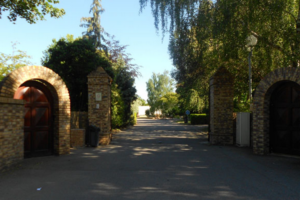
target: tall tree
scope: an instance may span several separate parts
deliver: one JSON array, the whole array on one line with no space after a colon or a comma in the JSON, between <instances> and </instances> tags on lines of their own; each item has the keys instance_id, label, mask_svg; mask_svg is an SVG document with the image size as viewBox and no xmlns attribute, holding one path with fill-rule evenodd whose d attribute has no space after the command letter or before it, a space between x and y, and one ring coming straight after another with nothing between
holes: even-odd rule
<instances>
[{"instance_id":1,"label":"tall tree","mask_svg":"<svg viewBox=\"0 0 300 200\"><path fill-rule=\"evenodd\" d=\"M24 18L27 22L31 24L36 23L37 20L44 20L44 16L49 13L51 17L53 17L58 18L63 16L65 13L64 9L60 9L53 6L52 4L57 4L60 2L57 0L21 0L23 1L17 0L1 0L0 3L0 19L2 15L2 12L6 11L10 12L8 16L8 18L10 21L15 23L18 17Z\"/></svg>"},{"instance_id":2,"label":"tall tree","mask_svg":"<svg viewBox=\"0 0 300 200\"><path fill-rule=\"evenodd\" d=\"M87 76L90 72L94 70L99 66L103 67L108 74L113 78L114 74L112 70L111 64L106 58L101 56L96 50L90 40L79 38L75 39L69 34L66 38L62 38L58 41L54 40L52 45L44 52L44 56L42 60L42 64L50 68L62 77L66 84L69 90L72 104L71 105L71 109L77 111L87 111L88 96L87 85Z\"/></svg>"},{"instance_id":3,"label":"tall tree","mask_svg":"<svg viewBox=\"0 0 300 200\"><path fill-rule=\"evenodd\" d=\"M131 74L127 69L126 67L126 63L124 61L121 56L120 56L117 62L113 62L112 64L114 71L115 74L114 83L116 85L118 93L122 99L123 104L123 108L122 113L123 117L122 126L126 126L130 124L133 125L131 121L132 112L131 107L132 103L136 100L136 89L134 85L135 80Z\"/></svg>"},{"instance_id":4,"label":"tall tree","mask_svg":"<svg viewBox=\"0 0 300 200\"><path fill-rule=\"evenodd\" d=\"M174 115L179 114L180 109L179 108L179 101L178 99L179 95L175 93L171 92L166 94L159 99L160 108L161 108L163 114L168 115Z\"/></svg>"},{"instance_id":5,"label":"tall tree","mask_svg":"<svg viewBox=\"0 0 300 200\"><path fill-rule=\"evenodd\" d=\"M101 40L105 38L100 34L105 31L103 29L101 26L101 15L104 11L101 4L101 0L93 0L93 2L91 5L90 12L88 12L94 16L90 17L85 17L81 18L82 23L83 22L80 26L88 29L83 33L86 37L87 37L92 40L95 47L100 49L103 48L101 41Z\"/></svg>"},{"instance_id":6,"label":"tall tree","mask_svg":"<svg viewBox=\"0 0 300 200\"><path fill-rule=\"evenodd\" d=\"M224 65L235 77L235 98L238 103L242 103L245 98L248 94L248 78L247 59L248 53L245 47L245 40L249 35L253 35L258 38L258 43L253 52L253 88L255 88L261 79L268 73L277 68L290 66L299 67L300 49L299 25L300 15L299 8L300 0L275 0L277 1L263 0L259 1L255 0L191 0L187 1L167 0L140 0L141 9L143 9L150 1L157 28L161 27L162 31L170 31L171 35L169 47L170 54L176 69L171 73L178 83L177 91L181 93L182 98L192 90L197 91L199 97L207 102L208 86L208 79L215 71L217 67Z\"/></svg>"},{"instance_id":7,"label":"tall tree","mask_svg":"<svg viewBox=\"0 0 300 200\"><path fill-rule=\"evenodd\" d=\"M82 34L87 38L91 40L97 50L99 50L102 55L107 57L110 61L114 63L118 62L120 56L124 63L126 68L134 78L140 75L138 70L141 66L131 63L132 59L128 53L126 53L126 45L120 45L119 41L115 40L114 36L107 33L101 25L101 15L104 11L104 10L101 4L101 0L93 0L93 3L91 4L90 13L94 16L90 17L83 17L81 20L82 24L80 26L88 29Z\"/></svg>"},{"instance_id":8,"label":"tall tree","mask_svg":"<svg viewBox=\"0 0 300 200\"><path fill-rule=\"evenodd\" d=\"M160 108L159 99L168 93L173 92L174 80L169 77L168 72L169 71L165 71L163 74L157 73L159 74L153 73L151 78L146 83L148 96L148 100L147 101L151 108L150 107L150 112L153 113Z\"/></svg>"}]
</instances>

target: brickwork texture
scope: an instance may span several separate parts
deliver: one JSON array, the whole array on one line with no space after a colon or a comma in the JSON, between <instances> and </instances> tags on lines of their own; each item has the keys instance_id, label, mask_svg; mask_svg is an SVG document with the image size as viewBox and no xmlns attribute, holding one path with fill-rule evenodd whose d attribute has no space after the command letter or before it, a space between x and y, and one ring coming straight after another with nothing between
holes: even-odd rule
<instances>
[{"instance_id":1,"label":"brickwork texture","mask_svg":"<svg viewBox=\"0 0 300 200\"><path fill-rule=\"evenodd\" d=\"M71 133L70 137L71 141L71 147L84 147L85 145L87 128L88 124L88 112L71 111Z\"/></svg>"},{"instance_id":2,"label":"brickwork texture","mask_svg":"<svg viewBox=\"0 0 300 200\"><path fill-rule=\"evenodd\" d=\"M252 137L253 151L255 154L264 155L270 152L270 110L270 99L273 92L277 87L277 84L283 81L291 81L300 84L300 68L294 68L288 67L290 68L282 68L275 70L262 79L256 89L253 101L253 123L252 127L253 133Z\"/></svg>"},{"instance_id":3,"label":"brickwork texture","mask_svg":"<svg viewBox=\"0 0 300 200\"><path fill-rule=\"evenodd\" d=\"M209 139L211 144L231 145L234 144L234 137L233 116L233 100L234 94L233 85L234 83L233 78L226 68L220 67L214 75L210 79L210 133Z\"/></svg>"},{"instance_id":4,"label":"brickwork texture","mask_svg":"<svg viewBox=\"0 0 300 200\"><path fill-rule=\"evenodd\" d=\"M85 145L85 129L71 129L70 139L70 143L71 147L84 147Z\"/></svg>"},{"instance_id":5,"label":"brickwork texture","mask_svg":"<svg viewBox=\"0 0 300 200\"><path fill-rule=\"evenodd\" d=\"M23 132L24 120L24 100L17 100L10 98L0 97L0 156L0 171L11 166L18 163L23 160L24 154L24 142L23 144L24 138Z\"/></svg>"},{"instance_id":6,"label":"brickwork texture","mask_svg":"<svg viewBox=\"0 0 300 200\"><path fill-rule=\"evenodd\" d=\"M48 87L52 95L54 100L54 104L53 113L55 118L54 123L53 132L54 130L54 150L56 154L68 154L70 151L70 99L68 90L64 82L59 75L50 69L45 67L39 66L26 66L18 69L14 71L3 79L0 83L0 97L4 97L9 99L13 99L16 92L20 85L30 80L34 81L38 81L42 83ZM15 157L19 157L23 152L20 147L19 152L12 153L11 159L14 160ZM19 124L18 126L24 126L23 115L21 120L14 122ZM3 146L0 145L0 150L2 151ZM24 106L20 110L24 111ZM3 129L0 129L0 132L3 132ZM22 143L22 148L24 148L23 145ZM2 126L1 122L0 126Z\"/></svg>"},{"instance_id":7,"label":"brickwork texture","mask_svg":"<svg viewBox=\"0 0 300 200\"><path fill-rule=\"evenodd\" d=\"M111 140L111 84L112 80L105 71L102 67L98 67L95 71L91 72L88 76L88 115L89 125L93 125L100 128L100 138L99 143L103 145L109 144ZM101 97L101 100L99 99L99 93ZM98 99L97 100L96 95L98 95Z\"/></svg>"}]
</instances>

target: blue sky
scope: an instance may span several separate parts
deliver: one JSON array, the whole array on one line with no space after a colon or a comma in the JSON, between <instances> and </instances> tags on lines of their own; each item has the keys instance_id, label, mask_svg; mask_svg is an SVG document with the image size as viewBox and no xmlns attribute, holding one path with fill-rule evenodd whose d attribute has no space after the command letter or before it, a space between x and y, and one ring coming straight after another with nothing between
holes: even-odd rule
<instances>
[{"instance_id":1,"label":"blue sky","mask_svg":"<svg viewBox=\"0 0 300 200\"><path fill-rule=\"evenodd\" d=\"M115 39L120 41L121 45L128 45L126 52L130 54L133 59L133 63L143 66L140 70L142 76L136 79L137 94L147 100L146 84L152 73L161 73L165 70L172 71L172 62L169 58L168 49L168 43L169 37L167 34L162 42L162 35L155 30L153 17L152 17L150 5L140 14L139 0L102 0L102 5L105 10L101 18L101 24L107 32L115 36ZM68 34L72 34L76 37L82 36L83 28L79 27L81 17L90 17L89 11L92 0L60 0L56 7L65 8L66 15L59 19L56 19L46 16L46 21L39 21L35 24L28 24L25 20L18 18L15 25L6 18L6 12L4 12L0 21L1 32L0 35L0 52L7 54L12 54L12 49L11 42L18 42L17 49L24 51L32 57L31 62L35 65L41 65L41 59L43 55L43 51L52 43L52 39L57 39L64 37Z\"/></svg>"}]
</instances>

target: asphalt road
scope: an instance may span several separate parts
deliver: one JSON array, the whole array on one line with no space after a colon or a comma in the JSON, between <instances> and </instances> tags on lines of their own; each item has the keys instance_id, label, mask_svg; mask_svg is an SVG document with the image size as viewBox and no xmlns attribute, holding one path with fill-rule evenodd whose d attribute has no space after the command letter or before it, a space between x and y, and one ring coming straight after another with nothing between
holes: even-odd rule
<instances>
[{"instance_id":1,"label":"asphalt road","mask_svg":"<svg viewBox=\"0 0 300 200\"><path fill-rule=\"evenodd\" d=\"M207 126L180 125L168 120L157 120L139 119L137 126L128 129L114 135L114 139L111 145L95 148L83 148L73 149L70 155L44 157L27 159L20 165L8 171L0 173L0 200L35 199L39 200L48 199L64 200L69 199L114 199L118 200L125 199L173 200L180 199L270 199L300 199L300 158L284 157L274 155L264 156L253 155L251 149L231 146L213 146L208 144L206 137Z\"/></svg>"}]
</instances>

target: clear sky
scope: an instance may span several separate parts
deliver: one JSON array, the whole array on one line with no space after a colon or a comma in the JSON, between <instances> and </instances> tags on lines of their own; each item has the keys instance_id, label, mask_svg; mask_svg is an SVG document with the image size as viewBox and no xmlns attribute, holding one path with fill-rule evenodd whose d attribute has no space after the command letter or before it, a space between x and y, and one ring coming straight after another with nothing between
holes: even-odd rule
<instances>
[{"instance_id":1,"label":"clear sky","mask_svg":"<svg viewBox=\"0 0 300 200\"><path fill-rule=\"evenodd\" d=\"M101 18L101 24L108 33L115 36L115 40L119 40L122 45L128 45L126 52L130 54L133 59L133 63L143 66L140 70L142 77L137 78L135 83L138 95L147 100L146 84L152 73L161 73L165 70L171 71L173 67L172 62L169 58L168 47L169 36L167 34L162 41L162 35L155 30L154 24L154 20L152 16L150 5L140 14L139 0L102 0L102 5L105 10ZM68 34L72 34L76 37L82 36L82 32L86 29L79 27L81 17L88 17L92 15L88 13L93 0L60 0L56 7L65 8L66 15L59 19L52 18L46 15L46 21L39 21L35 24L28 24L25 20L18 18L15 25L6 18L7 12L4 12L0 21L1 32L0 35L0 52L7 54L12 54L12 48L11 42L18 42L17 49L24 51L32 57L31 62L35 65L41 65L41 59L43 55L43 51L52 43L52 39L57 39L64 37Z\"/></svg>"}]
</instances>

